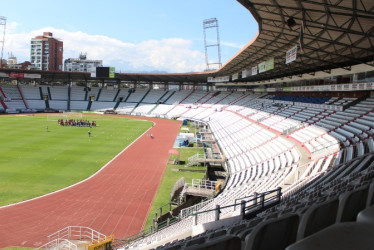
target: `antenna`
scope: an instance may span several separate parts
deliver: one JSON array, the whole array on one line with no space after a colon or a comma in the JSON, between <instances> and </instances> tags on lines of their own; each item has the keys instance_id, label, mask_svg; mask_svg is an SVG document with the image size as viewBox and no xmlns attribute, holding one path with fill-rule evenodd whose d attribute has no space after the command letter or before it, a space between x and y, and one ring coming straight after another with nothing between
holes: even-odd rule
<instances>
[{"instance_id":1,"label":"antenna","mask_svg":"<svg viewBox=\"0 0 374 250\"><path fill-rule=\"evenodd\" d=\"M218 20L215 18L211 18L203 21L204 40L205 50L206 70L207 71L214 70L210 68L210 65L218 65L218 69L222 66L221 59L220 45L219 34ZM217 47L217 56L219 56L215 59L219 61L217 62L209 62L208 53L208 48L210 48L211 47ZM207 42L207 30L210 29L214 29L215 27L216 37L208 40L213 43L211 43L211 44Z\"/></svg>"},{"instance_id":2,"label":"antenna","mask_svg":"<svg viewBox=\"0 0 374 250\"><path fill-rule=\"evenodd\" d=\"M3 59L3 55L5 39L6 23L6 17L0 16L0 26L3 26L3 35L1 40L0 41L1 45L2 43L1 47L0 64L1 67L2 65Z\"/></svg>"}]
</instances>

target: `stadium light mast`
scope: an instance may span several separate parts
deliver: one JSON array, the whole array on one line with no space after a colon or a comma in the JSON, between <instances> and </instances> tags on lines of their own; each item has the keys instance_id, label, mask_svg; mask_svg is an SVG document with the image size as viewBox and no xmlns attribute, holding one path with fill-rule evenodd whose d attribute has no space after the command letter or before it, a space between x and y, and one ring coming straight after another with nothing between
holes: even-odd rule
<instances>
[{"instance_id":1,"label":"stadium light mast","mask_svg":"<svg viewBox=\"0 0 374 250\"><path fill-rule=\"evenodd\" d=\"M0 16L0 26L3 26L3 35L1 41L0 39L1 47L0 64L1 68L2 67L3 57L4 46L5 40L6 22L6 17Z\"/></svg>"},{"instance_id":2,"label":"stadium light mast","mask_svg":"<svg viewBox=\"0 0 374 250\"><path fill-rule=\"evenodd\" d=\"M215 18L211 18L203 21L204 42L205 48L206 72L207 71L209 71L214 69L215 68L210 68L211 65L216 65L219 69L222 65L221 60L220 44L219 35L219 31L218 20ZM218 61L209 62L208 52L208 48L210 48L211 47L216 47L217 49L217 57L218 58L214 59ZM210 42L208 44L207 34L207 30L210 29L216 29L214 30L216 33L216 37L212 39L209 39Z\"/></svg>"}]
</instances>

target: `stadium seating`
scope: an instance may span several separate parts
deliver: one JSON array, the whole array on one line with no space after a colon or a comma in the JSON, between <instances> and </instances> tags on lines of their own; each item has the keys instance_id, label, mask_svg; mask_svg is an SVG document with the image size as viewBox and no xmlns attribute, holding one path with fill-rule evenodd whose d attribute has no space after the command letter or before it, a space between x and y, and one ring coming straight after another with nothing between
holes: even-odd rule
<instances>
[{"instance_id":1,"label":"stadium seating","mask_svg":"<svg viewBox=\"0 0 374 250\"><path fill-rule=\"evenodd\" d=\"M71 86L71 94L70 99L73 101L85 101L86 92L84 87L73 86L72 88ZM86 108L82 109L85 110L85 109Z\"/></svg>"},{"instance_id":2,"label":"stadium seating","mask_svg":"<svg viewBox=\"0 0 374 250\"><path fill-rule=\"evenodd\" d=\"M100 94L98 101L105 102L113 102L116 95L118 91L118 89L114 89L102 88Z\"/></svg>"},{"instance_id":3,"label":"stadium seating","mask_svg":"<svg viewBox=\"0 0 374 250\"><path fill-rule=\"evenodd\" d=\"M225 160L224 167L229 174L225 187L220 194L196 210L199 214L195 217L187 216L171 226L128 244L125 248L156 247L167 249L187 248L192 249L211 249L218 247L251 249L272 247L274 249L292 248L293 243L297 244L335 226L337 222L355 223L357 214L374 204L374 184L369 185L374 174L374 98L369 98L359 101L353 98L317 98L294 96L283 96L245 93L239 92L212 92L184 90L178 91L139 89L132 93L127 89L92 88L88 91L82 87L71 87L70 101L67 87L39 87L23 86L21 90L26 101L30 108L41 110L45 108L45 102L40 94L48 93L51 97L49 104L52 109L67 110L69 100L71 110L87 110L90 96L96 96L91 106L91 110L102 111L115 108L117 102L113 99L123 98L116 109L118 113L148 116L177 117L203 122L209 127ZM278 188L282 186L284 196L279 204L260 213L252 219L235 219L236 221L223 227L217 222L217 227L198 234L193 233L194 226L215 222L215 205L223 207L235 203L236 199ZM7 102L11 108L25 109L20 91L14 85L3 88L9 98ZM227 207L220 211L220 218L237 218L240 212L233 207ZM343 111L330 110L323 106L319 107L320 103L346 107ZM297 102L312 103L318 106L299 106ZM258 240L265 238L278 239L273 241ZM273 232L289 232L283 236ZM175 241L182 234L183 240Z\"/></svg>"},{"instance_id":4,"label":"stadium seating","mask_svg":"<svg viewBox=\"0 0 374 250\"><path fill-rule=\"evenodd\" d=\"M255 192L263 192L283 185L284 180L295 174L296 165L305 160L298 151L296 144L302 145L308 152L310 163L301 169L299 179L295 179L293 185L284 189L284 193L288 195L275 210L265 212L255 218L263 218L263 223L250 229L245 228L243 220L239 225L235 224L218 232L206 232L202 235L197 236L165 245L163 249L177 249L183 247L195 247L193 249L203 249L210 240L211 234L223 234L214 239L221 242L234 241L240 236L241 247L248 249L256 249L257 244L264 244L269 242L256 240L268 237L279 238L274 232L282 225L293 233L275 241L277 246L271 249L280 249L332 225L337 221L353 220L359 211L365 208L367 200L363 198L370 191L365 187L366 193L353 194L349 191L357 180L353 177L370 179L374 168L371 163L373 158L373 140L371 131L374 123L370 123L374 106L372 100L368 99L356 104L359 108L364 104L366 109L355 115L355 105L343 111L326 110L322 108L287 105L274 106L259 95L246 95L240 99L240 95L230 103L225 102L221 107L222 111L211 107L221 104L207 105L214 101L215 95L202 104L197 100L205 101L203 93L195 93L172 109L169 114L180 115L184 118L207 122L227 160L227 169L231 174L222 193L212 201L197 211L201 212L213 209L217 203L223 206L232 204L236 198L240 198ZM156 232L149 237L126 246L128 247L153 246L189 232L192 221L191 217L187 217L169 228ZM208 212L203 216L197 216L196 221L201 224L214 220L214 214ZM221 216L235 216L235 211L229 209L221 210ZM349 207L351 199L364 205ZM342 101L330 100L336 104L349 103L355 99ZM283 134L287 135L288 141L279 136ZM342 183L350 183L345 188ZM238 233L229 235L229 231ZM289 223L286 218L293 218ZM296 215L288 214L296 211Z\"/></svg>"},{"instance_id":5,"label":"stadium seating","mask_svg":"<svg viewBox=\"0 0 374 250\"><path fill-rule=\"evenodd\" d=\"M51 96L50 95L50 100L55 100L66 101L68 98L68 87L66 86L52 86L54 87L49 87L50 92ZM66 105L65 108L63 109L66 109Z\"/></svg>"},{"instance_id":6,"label":"stadium seating","mask_svg":"<svg viewBox=\"0 0 374 250\"><path fill-rule=\"evenodd\" d=\"M95 111L104 111L108 109L113 109L116 103L117 102L105 101L93 101L90 110Z\"/></svg>"}]
</instances>

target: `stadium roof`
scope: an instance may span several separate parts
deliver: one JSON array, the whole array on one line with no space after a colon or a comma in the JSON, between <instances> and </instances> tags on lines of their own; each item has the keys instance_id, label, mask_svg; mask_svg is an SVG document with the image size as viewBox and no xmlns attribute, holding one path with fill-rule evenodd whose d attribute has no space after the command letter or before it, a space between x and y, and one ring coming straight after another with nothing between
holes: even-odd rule
<instances>
[{"instance_id":1,"label":"stadium roof","mask_svg":"<svg viewBox=\"0 0 374 250\"><path fill-rule=\"evenodd\" d=\"M274 61L274 69L242 79L244 81L259 81L308 73L313 74L318 71L327 71L338 68L345 68L349 74L350 66L360 64L374 65L374 0L368 0L332 0L328 1L320 0L236 0L250 11L258 23L259 27L259 34L221 68L215 72L180 74L120 74L120 78L167 82L205 82L209 76L229 76L251 68L273 57ZM286 64L286 52L294 46L298 46L296 61Z\"/></svg>"},{"instance_id":2,"label":"stadium roof","mask_svg":"<svg viewBox=\"0 0 374 250\"><path fill-rule=\"evenodd\" d=\"M205 83L208 77L229 76L252 68L269 59L274 58L274 68L270 70L243 78L238 81L255 82L308 73L313 74L318 71L327 71L337 68L345 68L349 75L350 65L364 64L373 65L374 59L374 0L368 0L279 0L236 0L250 11L259 24L259 34L231 59L218 70L211 72L189 73L122 73L116 74L116 79L103 79L107 81L150 82ZM89 73L33 71L29 73L41 73L43 81L60 81L93 80ZM297 45L298 47L296 60L286 64L286 52ZM15 69L10 72L21 72Z\"/></svg>"},{"instance_id":3,"label":"stadium roof","mask_svg":"<svg viewBox=\"0 0 374 250\"><path fill-rule=\"evenodd\" d=\"M257 21L259 26L259 35L219 70L216 74L223 75L228 75L241 72L245 68L250 68L274 56L274 69L250 77L245 81L256 81L276 78L339 68L345 68L349 70L349 66L357 64L371 64L374 59L374 0L331 0L327 1L319 0L237 0L249 10ZM286 52L296 45L298 46L297 60L285 65Z\"/></svg>"},{"instance_id":4,"label":"stadium roof","mask_svg":"<svg viewBox=\"0 0 374 250\"><path fill-rule=\"evenodd\" d=\"M65 82L76 81L81 81L104 80L107 82L115 82L120 81L124 82L155 83L185 83L183 82L192 83L203 83L207 81L208 74L203 72L201 73L116 73L115 78L92 78L91 73L87 72L77 72L55 71L28 70L20 69L15 69L1 68L0 72L8 73L24 73L41 75L41 80L47 82L54 82L61 81Z\"/></svg>"}]
</instances>

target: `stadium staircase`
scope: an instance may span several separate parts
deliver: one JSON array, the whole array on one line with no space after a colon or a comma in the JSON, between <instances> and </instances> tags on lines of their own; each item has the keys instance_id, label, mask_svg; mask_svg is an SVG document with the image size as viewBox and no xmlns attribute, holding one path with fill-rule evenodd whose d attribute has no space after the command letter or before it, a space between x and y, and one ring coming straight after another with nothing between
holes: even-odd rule
<instances>
[{"instance_id":1,"label":"stadium staircase","mask_svg":"<svg viewBox=\"0 0 374 250\"><path fill-rule=\"evenodd\" d=\"M1 87L0 85L0 91L4 98L7 98L2 88Z\"/></svg>"},{"instance_id":2,"label":"stadium staircase","mask_svg":"<svg viewBox=\"0 0 374 250\"><path fill-rule=\"evenodd\" d=\"M147 113L147 114L151 114L159 105L161 103L163 103L167 101L175 92L174 92L170 95L169 96L165 101L161 101L163 100L161 99L169 93L169 91L166 91L157 101L155 106L148 112Z\"/></svg>"},{"instance_id":3,"label":"stadium staircase","mask_svg":"<svg viewBox=\"0 0 374 250\"><path fill-rule=\"evenodd\" d=\"M202 97L197 100L196 103L198 103L210 94L209 92ZM187 110L180 114L180 116L182 116L186 113L192 109L190 108L187 109ZM215 93L214 93L211 97L207 99L204 103L214 97L218 92L217 92Z\"/></svg>"},{"instance_id":4,"label":"stadium staircase","mask_svg":"<svg viewBox=\"0 0 374 250\"><path fill-rule=\"evenodd\" d=\"M40 86L39 86L40 100L44 100L43 95L42 87Z\"/></svg>"},{"instance_id":5,"label":"stadium staircase","mask_svg":"<svg viewBox=\"0 0 374 250\"><path fill-rule=\"evenodd\" d=\"M3 98L0 98L0 103L3 107L5 111L7 108L7 106L4 101ZM1 87L0 85L0 91L3 97L6 98L7 98L2 88Z\"/></svg>"},{"instance_id":6,"label":"stadium staircase","mask_svg":"<svg viewBox=\"0 0 374 250\"><path fill-rule=\"evenodd\" d=\"M49 85L47 88L49 98L47 99L52 100L52 97Z\"/></svg>"},{"instance_id":7,"label":"stadium staircase","mask_svg":"<svg viewBox=\"0 0 374 250\"><path fill-rule=\"evenodd\" d=\"M48 242L36 249L39 250L43 249L70 250L75 250L98 249L104 249L103 246L106 245L111 245L114 237L113 235L107 236L95 230L88 227L78 226L68 226L48 236Z\"/></svg>"},{"instance_id":8,"label":"stadium staircase","mask_svg":"<svg viewBox=\"0 0 374 250\"><path fill-rule=\"evenodd\" d=\"M102 91L102 87L101 89L100 87L96 97L96 101L99 101L99 98Z\"/></svg>"},{"instance_id":9,"label":"stadium staircase","mask_svg":"<svg viewBox=\"0 0 374 250\"><path fill-rule=\"evenodd\" d=\"M113 109L116 110L121 102L120 98L116 103Z\"/></svg>"},{"instance_id":10,"label":"stadium staircase","mask_svg":"<svg viewBox=\"0 0 374 250\"><path fill-rule=\"evenodd\" d=\"M200 161L200 159L205 159L205 155L204 154L200 154L198 153L194 155L189 157L188 159L188 163L187 165L188 167L198 164Z\"/></svg>"},{"instance_id":11,"label":"stadium staircase","mask_svg":"<svg viewBox=\"0 0 374 250\"><path fill-rule=\"evenodd\" d=\"M46 101L45 99L45 104L47 109L51 108L50 107L48 98Z\"/></svg>"},{"instance_id":12,"label":"stadium staircase","mask_svg":"<svg viewBox=\"0 0 374 250\"><path fill-rule=\"evenodd\" d=\"M85 89L84 87L85 95L84 100L87 101L88 95L88 91L89 93L87 86Z\"/></svg>"},{"instance_id":13,"label":"stadium staircase","mask_svg":"<svg viewBox=\"0 0 374 250\"><path fill-rule=\"evenodd\" d=\"M41 100L44 100L45 102L46 109L49 109L50 107L49 102L49 98L51 98L49 87L47 88L48 92L48 97L45 101L44 99L44 95L43 92L42 87L39 87L41 96Z\"/></svg>"},{"instance_id":14,"label":"stadium staircase","mask_svg":"<svg viewBox=\"0 0 374 250\"><path fill-rule=\"evenodd\" d=\"M188 98L193 94L195 90L193 90L193 92L192 90L190 94L189 94L178 103L179 104L174 105L174 107L172 108L167 112L164 114L166 115L170 112L177 106Z\"/></svg>"},{"instance_id":15,"label":"stadium staircase","mask_svg":"<svg viewBox=\"0 0 374 250\"><path fill-rule=\"evenodd\" d=\"M68 89L68 95L67 106L67 110L70 110L71 94L71 88L69 84Z\"/></svg>"},{"instance_id":16,"label":"stadium staircase","mask_svg":"<svg viewBox=\"0 0 374 250\"><path fill-rule=\"evenodd\" d=\"M161 103L163 98L171 91L167 90L157 101L157 103ZM169 97L167 99L171 97L169 95Z\"/></svg>"},{"instance_id":17,"label":"stadium staircase","mask_svg":"<svg viewBox=\"0 0 374 250\"><path fill-rule=\"evenodd\" d=\"M128 92L128 94L126 98L125 98L123 102L127 102L127 101L131 95L133 92L134 94L134 90L133 89L129 89Z\"/></svg>"},{"instance_id":18,"label":"stadium staircase","mask_svg":"<svg viewBox=\"0 0 374 250\"><path fill-rule=\"evenodd\" d=\"M230 102L229 105L233 105L237 102L238 102L248 96L247 94L244 94L235 99Z\"/></svg>"},{"instance_id":19,"label":"stadium staircase","mask_svg":"<svg viewBox=\"0 0 374 250\"><path fill-rule=\"evenodd\" d=\"M167 102L176 92L175 90L171 95L170 95L163 101L162 102L163 104ZM160 100L161 100L161 99L160 98Z\"/></svg>"},{"instance_id":20,"label":"stadium staircase","mask_svg":"<svg viewBox=\"0 0 374 250\"><path fill-rule=\"evenodd\" d=\"M187 109L187 110L183 112L179 115L181 117L189 111L191 110L191 107L190 107L188 108Z\"/></svg>"},{"instance_id":21,"label":"stadium staircase","mask_svg":"<svg viewBox=\"0 0 374 250\"><path fill-rule=\"evenodd\" d=\"M139 103L143 103L142 102L151 90L152 89L148 89L148 90L145 94L140 100L134 107L131 111L130 113L134 112L134 110L141 104Z\"/></svg>"},{"instance_id":22,"label":"stadium staircase","mask_svg":"<svg viewBox=\"0 0 374 250\"><path fill-rule=\"evenodd\" d=\"M1 98L0 101L0 102L4 109L5 111L7 109L7 105L5 103Z\"/></svg>"},{"instance_id":23,"label":"stadium staircase","mask_svg":"<svg viewBox=\"0 0 374 250\"><path fill-rule=\"evenodd\" d=\"M17 87L17 88L19 92L23 102L26 108L29 109L30 108L25 99L21 89L18 84Z\"/></svg>"},{"instance_id":24,"label":"stadium staircase","mask_svg":"<svg viewBox=\"0 0 374 250\"><path fill-rule=\"evenodd\" d=\"M197 100L196 103L198 103L210 94L212 93L208 92L204 95L204 96ZM218 92L217 92L215 93L211 96L211 97L207 99L204 103L212 98L216 95L217 95Z\"/></svg>"},{"instance_id":25,"label":"stadium staircase","mask_svg":"<svg viewBox=\"0 0 374 250\"><path fill-rule=\"evenodd\" d=\"M221 91L218 91L216 92L210 97L208 99L201 103L199 104L205 104L206 103L213 98L221 93ZM206 94L205 96L207 96Z\"/></svg>"},{"instance_id":26,"label":"stadium staircase","mask_svg":"<svg viewBox=\"0 0 374 250\"><path fill-rule=\"evenodd\" d=\"M93 101L89 100L87 107L87 109L85 110L90 111L90 109L92 105Z\"/></svg>"},{"instance_id":27,"label":"stadium staircase","mask_svg":"<svg viewBox=\"0 0 374 250\"><path fill-rule=\"evenodd\" d=\"M152 113L159 105L159 103L157 103L148 113L147 111L148 116L150 114L152 114Z\"/></svg>"},{"instance_id":28,"label":"stadium staircase","mask_svg":"<svg viewBox=\"0 0 374 250\"><path fill-rule=\"evenodd\" d=\"M118 96L121 90L119 87L113 99L113 102L116 102ZM118 102L118 106L117 104L114 109L116 109L118 107L119 103Z\"/></svg>"},{"instance_id":29,"label":"stadium staircase","mask_svg":"<svg viewBox=\"0 0 374 250\"><path fill-rule=\"evenodd\" d=\"M231 95L232 95L232 92L228 94L213 104L212 105L212 106L220 103L225 99Z\"/></svg>"}]
</instances>

